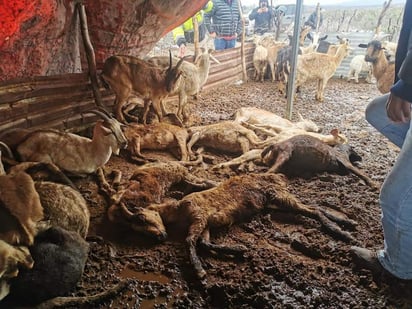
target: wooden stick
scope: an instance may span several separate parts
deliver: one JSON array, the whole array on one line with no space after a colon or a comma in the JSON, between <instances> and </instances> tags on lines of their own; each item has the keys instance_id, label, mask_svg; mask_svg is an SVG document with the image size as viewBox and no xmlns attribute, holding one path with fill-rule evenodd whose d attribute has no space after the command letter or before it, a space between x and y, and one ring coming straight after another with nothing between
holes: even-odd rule
<instances>
[{"instance_id":1,"label":"wooden stick","mask_svg":"<svg viewBox=\"0 0 412 309\"><path fill-rule=\"evenodd\" d=\"M241 0L238 0L238 7L242 25L241 44L241 51L242 71L242 76L243 82L247 82L248 79L247 76L246 66L245 57L244 43L245 37L245 21L243 17L242 9Z\"/></svg>"},{"instance_id":2,"label":"wooden stick","mask_svg":"<svg viewBox=\"0 0 412 309\"><path fill-rule=\"evenodd\" d=\"M84 46L89 69L89 75L95 100L96 105L104 109L108 112L102 101L97 78L95 56L93 47L91 43L88 31L87 20L85 9L84 5L80 2L76 4L76 9L78 10L80 18L81 29Z\"/></svg>"},{"instance_id":3,"label":"wooden stick","mask_svg":"<svg viewBox=\"0 0 412 309\"><path fill-rule=\"evenodd\" d=\"M35 307L37 309L48 309L66 306L73 306L78 307L82 305L88 304L89 305L100 302L108 298L116 296L117 294L125 289L130 282L127 280L123 280L113 287L103 292L92 295L85 296L81 297L56 297L48 300L42 303Z\"/></svg>"}]
</instances>

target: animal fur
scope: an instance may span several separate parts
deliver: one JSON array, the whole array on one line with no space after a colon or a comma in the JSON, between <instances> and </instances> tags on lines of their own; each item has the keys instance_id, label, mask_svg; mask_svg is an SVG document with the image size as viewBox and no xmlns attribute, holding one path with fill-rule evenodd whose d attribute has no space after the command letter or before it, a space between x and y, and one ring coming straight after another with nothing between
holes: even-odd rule
<instances>
[{"instance_id":1,"label":"animal fur","mask_svg":"<svg viewBox=\"0 0 412 309\"><path fill-rule=\"evenodd\" d=\"M376 189L378 188L377 184L358 168L352 165L348 158L340 152L324 143L318 139L307 135L297 135L289 139L266 147L261 154L263 163L270 167L268 172L281 172L289 176L311 176L317 173L325 172L336 173L342 175L346 175L351 172L359 177L372 187Z\"/></svg>"},{"instance_id":2,"label":"animal fur","mask_svg":"<svg viewBox=\"0 0 412 309\"><path fill-rule=\"evenodd\" d=\"M166 236L166 226L177 223L188 225L188 234L186 240L188 247L190 259L196 274L200 278L204 278L206 273L197 254L196 246L200 245L206 249L212 250L227 254L242 254L246 248L242 246L223 246L210 243L208 236L210 229L225 227L246 219L261 211L265 208L284 208L292 211L318 220L330 233L339 238L348 241L352 241L352 237L347 231L342 231L338 225L330 219L352 225L355 223L351 220L342 218L313 206L304 205L294 196L288 192L286 183L280 174L265 173L267 174L251 174L231 177L216 187L204 191L191 193L179 201L169 201L162 204L153 204L145 208L139 208L129 217L130 221L135 221L134 230L162 239Z\"/></svg>"},{"instance_id":3,"label":"animal fur","mask_svg":"<svg viewBox=\"0 0 412 309\"><path fill-rule=\"evenodd\" d=\"M40 233L36 236L34 244L30 248L30 252L34 262L34 267L28 270L22 270L17 277L10 280L11 290L8 299L14 300L23 305L35 305L41 302L54 297L67 295L69 292L74 290L83 273L84 268L87 258L89 247L88 243L77 233L68 231L58 227L54 227Z\"/></svg>"},{"instance_id":4,"label":"animal fur","mask_svg":"<svg viewBox=\"0 0 412 309\"><path fill-rule=\"evenodd\" d=\"M129 151L132 159L139 161L149 159L141 153L141 150L172 150L179 149L180 153L180 158L183 162L188 160L187 140L189 135L186 129L181 127L163 122L151 124L147 125L132 123L123 129L125 135L128 142L127 150Z\"/></svg>"}]
</instances>

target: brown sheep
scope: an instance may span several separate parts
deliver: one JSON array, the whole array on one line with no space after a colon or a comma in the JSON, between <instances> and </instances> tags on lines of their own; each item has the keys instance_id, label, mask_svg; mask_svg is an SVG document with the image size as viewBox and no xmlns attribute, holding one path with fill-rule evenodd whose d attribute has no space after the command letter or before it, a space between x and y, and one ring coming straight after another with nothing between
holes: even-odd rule
<instances>
[{"instance_id":1,"label":"brown sheep","mask_svg":"<svg viewBox=\"0 0 412 309\"><path fill-rule=\"evenodd\" d=\"M204 278L206 273L197 254L196 248L198 244L209 250L219 251L226 254L239 254L245 251L244 246L228 246L209 243L209 229L225 227L248 218L261 211L265 208L284 208L317 220L333 235L346 241L354 240L348 232L342 230L333 220L337 222L343 222L349 225L355 225L353 221L315 207L302 204L297 198L288 192L286 183L281 175L269 173L264 174L251 174L231 177L216 187L203 191L189 194L179 201L168 201L162 204L153 204L145 208L137 208L133 213L129 211L127 220L134 230L162 239L166 237L166 226L173 224L181 224L188 225L188 235L186 239L189 251L190 259L198 278Z\"/></svg>"},{"instance_id":2,"label":"brown sheep","mask_svg":"<svg viewBox=\"0 0 412 309\"><path fill-rule=\"evenodd\" d=\"M376 84L379 91L384 94L389 92L394 80L395 74L395 62L388 62L385 54L385 50L381 42L377 40L373 40L367 44L359 44L359 47L366 48L365 61L372 63L372 71L373 75L376 79L377 83Z\"/></svg>"}]
</instances>

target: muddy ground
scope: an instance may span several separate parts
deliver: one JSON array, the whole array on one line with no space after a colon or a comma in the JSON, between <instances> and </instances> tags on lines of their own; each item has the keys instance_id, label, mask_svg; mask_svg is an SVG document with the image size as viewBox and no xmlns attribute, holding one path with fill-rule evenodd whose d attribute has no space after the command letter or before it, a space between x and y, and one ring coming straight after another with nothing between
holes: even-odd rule
<instances>
[{"instance_id":1,"label":"muddy ground","mask_svg":"<svg viewBox=\"0 0 412 309\"><path fill-rule=\"evenodd\" d=\"M185 230L170 230L170 237L165 243L157 243L124 228L110 224L105 217L106 202L103 196L98 193L95 178L76 181L90 205L91 215L91 225L89 236L100 236L90 239L91 249L83 277L74 294L78 296L104 291L120 281L128 279L129 283L124 291L104 303L83 308L398 308L412 307L411 284L386 278L373 278L367 270L355 270L349 255L350 244L335 239L325 232L315 220L283 211L263 212L250 220L213 233L212 241L218 243L241 244L249 248L242 259L221 258L201 253L201 260L207 272L206 281L201 283L195 278L184 242ZM395 160L398 150L373 129L364 119L364 111L367 103L378 94L375 85L362 82L358 85L337 79L328 83L323 104L315 101L313 87L305 87L294 103L293 120L297 120L296 111L322 126L325 133L336 127L349 138L350 143L363 158L360 167L380 185ZM288 183L289 190L305 203L344 213L359 224L351 232L359 245L374 249L381 249L383 242L377 193L354 175L342 176L325 173L309 179L291 178ZM258 83L250 82L246 84L228 86L203 92L200 98L191 107L193 123L204 124L229 119L236 109L243 106L256 106L283 115L286 108L286 100L276 92L276 87L270 82ZM219 171L211 171L199 166L192 168L191 173L217 180L248 172L229 169ZM126 177L131 174L134 165L121 157L112 157L107 167L121 169ZM222 162L231 156L208 152L216 157L215 162Z\"/></svg>"}]
</instances>

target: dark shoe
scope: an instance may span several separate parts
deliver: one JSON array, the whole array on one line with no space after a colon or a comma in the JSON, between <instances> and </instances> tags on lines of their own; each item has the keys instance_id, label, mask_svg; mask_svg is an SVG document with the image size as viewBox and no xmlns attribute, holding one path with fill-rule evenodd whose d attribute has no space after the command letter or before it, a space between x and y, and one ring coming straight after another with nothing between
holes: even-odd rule
<instances>
[{"instance_id":1,"label":"dark shoe","mask_svg":"<svg viewBox=\"0 0 412 309\"><path fill-rule=\"evenodd\" d=\"M362 269L366 269L370 270L373 274L382 274L385 270L381 264L380 263L377 257L377 253L375 252L362 247L352 246L351 249L352 260L357 267Z\"/></svg>"}]
</instances>

